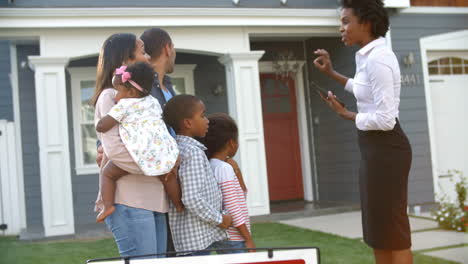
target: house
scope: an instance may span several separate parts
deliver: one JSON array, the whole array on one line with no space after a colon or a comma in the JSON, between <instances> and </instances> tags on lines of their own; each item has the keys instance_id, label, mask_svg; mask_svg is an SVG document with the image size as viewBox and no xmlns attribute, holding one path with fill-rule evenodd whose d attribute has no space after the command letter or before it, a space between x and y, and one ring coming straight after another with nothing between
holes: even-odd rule
<instances>
[{"instance_id":1,"label":"house","mask_svg":"<svg viewBox=\"0 0 468 264\"><path fill-rule=\"evenodd\" d=\"M237 156L249 187L249 209L252 215L270 214L270 202L289 200L346 202L358 203L358 177L359 155L354 124L341 120L323 105L313 89L313 83L332 90L352 109L356 109L353 97L316 71L312 63L314 49L325 48L330 51L336 69L350 76L354 74L354 49L345 48L339 38L339 20L336 1L266 0L207 0L111 1L1 0L0 5L0 177L0 220L7 234L42 237L68 235L95 227L95 215L92 210L98 187L98 169L95 163L95 133L93 125L93 110L87 103L94 89L97 55L104 40L114 32L130 32L140 35L146 28L154 26L165 28L172 36L177 52L176 69L172 76L178 93L194 93L206 103L209 112L228 112L237 120L240 130L240 151ZM439 185L450 184L443 172L450 168L468 171L468 142L463 133L467 130L468 122L463 122L468 114L463 89L468 77L468 9L465 1L401 0L385 0L391 16L391 30L386 39L401 62L402 80L400 119L413 147L413 162L409 183L409 205L433 203L440 192Z\"/></svg>"}]
</instances>

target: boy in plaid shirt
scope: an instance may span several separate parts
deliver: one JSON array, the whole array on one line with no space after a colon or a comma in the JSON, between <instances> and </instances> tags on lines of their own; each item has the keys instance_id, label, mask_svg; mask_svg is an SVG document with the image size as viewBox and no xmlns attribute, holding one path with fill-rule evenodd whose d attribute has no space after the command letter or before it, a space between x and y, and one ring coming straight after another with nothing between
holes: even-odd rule
<instances>
[{"instance_id":1,"label":"boy in plaid shirt","mask_svg":"<svg viewBox=\"0 0 468 264\"><path fill-rule=\"evenodd\" d=\"M179 170L179 177L182 193L182 201L185 207L184 211L178 213L172 202L169 211L169 221L172 233L175 251L193 251L192 255L207 255L210 253L198 251L216 247L216 242L225 240L227 236L225 231L231 224L232 220L229 215L222 214L222 195L212 171L210 164L205 154L206 147L193 137L204 137L208 129L208 120L205 116L205 106L201 100L191 95L179 95L172 98L165 106L163 115L165 122L175 130L181 159Z\"/></svg>"}]
</instances>

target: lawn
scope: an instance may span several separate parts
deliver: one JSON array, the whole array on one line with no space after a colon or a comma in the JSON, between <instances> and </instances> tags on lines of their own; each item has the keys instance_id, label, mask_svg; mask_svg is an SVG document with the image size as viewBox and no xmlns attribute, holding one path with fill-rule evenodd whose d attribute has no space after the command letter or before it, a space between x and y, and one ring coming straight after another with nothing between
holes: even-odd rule
<instances>
[{"instance_id":1,"label":"lawn","mask_svg":"<svg viewBox=\"0 0 468 264\"><path fill-rule=\"evenodd\" d=\"M321 263L326 264L338 263L359 264L373 263L372 251L364 244L358 240L350 239L324 233L307 230L276 223L259 223L252 226L254 240L256 241L257 247L279 247L306 246L319 247L321 254ZM0 237L0 263L19 264L52 264L85 263L87 259L118 256L118 252L112 239L105 239L90 241L68 241L46 242L26 242L18 241L12 237ZM453 262L443 260L426 256L416 253L414 263L442 264L448 264Z\"/></svg>"}]
</instances>

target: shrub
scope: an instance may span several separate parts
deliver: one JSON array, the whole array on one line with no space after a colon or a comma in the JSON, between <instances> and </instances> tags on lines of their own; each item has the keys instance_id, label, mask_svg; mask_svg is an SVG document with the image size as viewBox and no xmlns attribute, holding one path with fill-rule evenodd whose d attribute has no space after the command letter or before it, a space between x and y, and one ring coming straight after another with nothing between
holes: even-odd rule
<instances>
[{"instance_id":1,"label":"shrub","mask_svg":"<svg viewBox=\"0 0 468 264\"><path fill-rule=\"evenodd\" d=\"M455 190L457 195L457 199L456 204L448 200L447 196L444 196L439 199L439 204L436 210L432 211L433 216L438 223L441 228L459 231L461 232L468 231L468 205L466 205L467 191L467 182L461 171L456 170L452 170L448 172L453 176L457 176L458 179L455 184Z\"/></svg>"}]
</instances>

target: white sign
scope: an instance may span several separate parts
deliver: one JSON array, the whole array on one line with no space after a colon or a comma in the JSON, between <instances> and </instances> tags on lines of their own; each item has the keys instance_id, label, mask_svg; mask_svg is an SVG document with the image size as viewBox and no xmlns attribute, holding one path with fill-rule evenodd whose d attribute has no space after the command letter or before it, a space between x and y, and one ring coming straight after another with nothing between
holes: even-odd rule
<instances>
[{"instance_id":1,"label":"white sign","mask_svg":"<svg viewBox=\"0 0 468 264\"><path fill-rule=\"evenodd\" d=\"M133 260L131 259L125 263L134 264L213 264L280 264L316 264L320 263L319 258L319 250L316 248L312 248L308 249L284 250L274 250L270 259L268 251L251 253L229 254L202 256L179 257L152 259L137 259ZM87 263L106 264L124 264L125 260L116 260L112 261L90 261Z\"/></svg>"}]
</instances>

